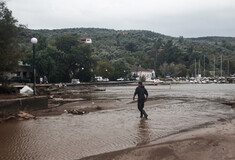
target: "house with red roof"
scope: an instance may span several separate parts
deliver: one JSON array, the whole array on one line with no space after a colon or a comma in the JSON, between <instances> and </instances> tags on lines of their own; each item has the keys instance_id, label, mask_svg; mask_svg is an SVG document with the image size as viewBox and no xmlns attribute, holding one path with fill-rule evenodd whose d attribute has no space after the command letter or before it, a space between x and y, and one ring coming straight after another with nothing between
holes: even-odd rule
<instances>
[{"instance_id":1,"label":"house with red roof","mask_svg":"<svg viewBox=\"0 0 235 160\"><path fill-rule=\"evenodd\" d=\"M130 69L132 78L133 77L143 77L143 75L146 79L146 81L150 81L156 77L156 75L154 69L147 69L143 68L140 66L131 66Z\"/></svg>"}]
</instances>

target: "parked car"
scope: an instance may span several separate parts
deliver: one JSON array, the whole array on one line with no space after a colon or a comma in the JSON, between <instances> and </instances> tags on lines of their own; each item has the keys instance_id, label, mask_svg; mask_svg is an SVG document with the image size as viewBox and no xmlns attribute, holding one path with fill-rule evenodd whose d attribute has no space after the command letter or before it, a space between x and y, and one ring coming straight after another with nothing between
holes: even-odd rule
<instances>
[{"instance_id":1,"label":"parked car","mask_svg":"<svg viewBox=\"0 0 235 160\"><path fill-rule=\"evenodd\" d=\"M154 83L162 83L164 82L159 79L154 79L154 81L153 79Z\"/></svg>"},{"instance_id":2,"label":"parked car","mask_svg":"<svg viewBox=\"0 0 235 160\"><path fill-rule=\"evenodd\" d=\"M107 78L102 78L101 76L97 76L96 78L95 76L95 81L98 82L103 82L101 81L106 82L110 80Z\"/></svg>"},{"instance_id":3,"label":"parked car","mask_svg":"<svg viewBox=\"0 0 235 160\"><path fill-rule=\"evenodd\" d=\"M136 78L134 77L130 77L129 80L132 81L136 81Z\"/></svg>"},{"instance_id":4,"label":"parked car","mask_svg":"<svg viewBox=\"0 0 235 160\"><path fill-rule=\"evenodd\" d=\"M95 79L96 83L98 80L98 82L103 81L103 78L100 76L99 76L95 77Z\"/></svg>"},{"instance_id":5,"label":"parked car","mask_svg":"<svg viewBox=\"0 0 235 160\"><path fill-rule=\"evenodd\" d=\"M101 81L108 82L110 80L107 78L105 78Z\"/></svg>"},{"instance_id":6,"label":"parked car","mask_svg":"<svg viewBox=\"0 0 235 160\"><path fill-rule=\"evenodd\" d=\"M72 79L71 82L73 84L80 84L80 80L78 79Z\"/></svg>"},{"instance_id":7,"label":"parked car","mask_svg":"<svg viewBox=\"0 0 235 160\"><path fill-rule=\"evenodd\" d=\"M124 78L121 77L116 80L118 81L124 81Z\"/></svg>"},{"instance_id":8,"label":"parked car","mask_svg":"<svg viewBox=\"0 0 235 160\"><path fill-rule=\"evenodd\" d=\"M11 78L10 81L11 82L12 82L15 83L13 82L18 83L29 83L32 81L28 78L22 78L19 76L15 76Z\"/></svg>"}]
</instances>

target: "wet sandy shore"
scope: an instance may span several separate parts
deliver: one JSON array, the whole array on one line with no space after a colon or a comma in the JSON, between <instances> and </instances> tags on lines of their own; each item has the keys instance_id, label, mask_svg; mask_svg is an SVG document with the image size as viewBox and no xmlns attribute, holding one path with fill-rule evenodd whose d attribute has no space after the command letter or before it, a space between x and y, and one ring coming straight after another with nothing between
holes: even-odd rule
<instances>
[{"instance_id":1,"label":"wet sandy shore","mask_svg":"<svg viewBox=\"0 0 235 160\"><path fill-rule=\"evenodd\" d=\"M235 159L235 154L234 150L235 146L235 119L227 120L229 119L216 123L212 125L207 125L200 127L196 129L192 129L168 136L167 137L158 139L149 143L138 145L135 147L129 148L122 150L111 152L83 158L81 159L88 160L108 160L112 159L119 160L156 160L154 159L163 160L205 160L222 160L224 159L229 160ZM65 104L60 107L53 107L51 110L36 112L33 114L44 115L50 115L59 114L63 113L65 109L79 109L90 112L109 109L122 108L122 103L116 99L111 99L109 100L93 100L93 102L87 101L80 101L79 104L75 102L73 103ZM154 99L154 98L149 101L145 104L148 106L155 104L160 104L169 103L169 100L159 99ZM125 107L133 107L136 105L133 101L128 103L125 103Z\"/></svg>"},{"instance_id":2,"label":"wet sandy shore","mask_svg":"<svg viewBox=\"0 0 235 160\"><path fill-rule=\"evenodd\" d=\"M79 158L91 160L95 159L136 160L147 160L151 159L170 160L190 160L235 159L235 131L234 108L221 103L226 100L234 100L235 95L234 90L234 86L220 85L176 85L174 86L146 86L150 95L149 100L145 103L145 108L150 118L150 120L140 119L136 104L137 103L132 101L133 92L136 86L110 87L102 87L97 90L86 88L83 89L71 88L64 90L58 90L50 95L49 104L49 109L29 112L38 117L36 120L16 122L10 122L2 125L0 131L0 141L7 150L0 149L0 158L11 159L79 159ZM65 110L72 110L74 109L89 112L83 116L66 114ZM24 143L19 147L15 144Z\"/></svg>"},{"instance_id":3,"label":"wet sandy shore","mask_svg":"<svg viewBox=\"0 0 235 160\"><path fill-rule=\"evenodd\" d=\"M138 147L130 148L123 150L107 153L89 157L83 158L83 160L108 160L112 159L119 160L157 160L204 160L235 160L235 151L234 153L235 145L235 120L230 120L232 121L222 122L219 124L212 126L208 128L202 128L174 135L164 138L160 139L153 144Z\"/></svg>"}]
</instances>

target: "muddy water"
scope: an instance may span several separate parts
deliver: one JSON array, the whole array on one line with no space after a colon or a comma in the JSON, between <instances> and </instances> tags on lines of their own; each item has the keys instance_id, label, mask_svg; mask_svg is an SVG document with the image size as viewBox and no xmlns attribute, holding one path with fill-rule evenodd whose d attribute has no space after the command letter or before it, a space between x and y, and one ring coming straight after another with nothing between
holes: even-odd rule
<instances>
[{"instance_id":1,"label":"muddy water","mask_svg":"<svg viewBox=\"0 0 235 160\"><path fill-rule=\"evenodd\" d=\"M209 123L213 123L219 120L225 120L234 116L234 110L229 106L221 104L220 101L225 100L230 100L235 98L235 85L219 85L211 84L207 85L188 85L154 86L146 86L149 92L149 100L146 104L145 110L149 115L149 120L140 119L136 104L132 102L132 97L135 86L106 87L106 92L89 92L78 94L75 98L84 98L88 97L89 101L104 100L113 100L120 108L99 111L80 116L65 114L58 116L39 117L35 120L13 122L9 122L0 124L0 159L53 159L77 159L88 156L101 153L118 150L151 143L161 137L176 133L182 130L195 127ZM71 89L76 93L76 88Z\"/></svg>"}]
</instances>

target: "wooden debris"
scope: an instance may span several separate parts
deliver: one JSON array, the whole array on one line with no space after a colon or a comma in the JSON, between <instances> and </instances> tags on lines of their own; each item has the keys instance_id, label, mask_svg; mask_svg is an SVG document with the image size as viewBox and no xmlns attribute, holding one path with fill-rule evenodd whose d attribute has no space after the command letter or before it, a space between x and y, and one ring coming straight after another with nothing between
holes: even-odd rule
<instances>
[{"instance_id":1,"label":"wooden debris","mask_svg":"<svg viewBox=\"0 0 235 160\"><path fill-rule=\"evenodd\" d=\"M35 119L36 117L28 113L21 111L16 115L20 118L23 118L27 120L30 119Z\"/></svg>"}]
</instances>

